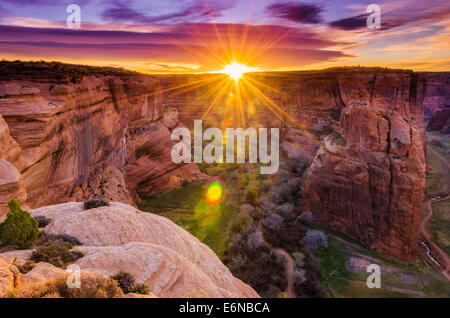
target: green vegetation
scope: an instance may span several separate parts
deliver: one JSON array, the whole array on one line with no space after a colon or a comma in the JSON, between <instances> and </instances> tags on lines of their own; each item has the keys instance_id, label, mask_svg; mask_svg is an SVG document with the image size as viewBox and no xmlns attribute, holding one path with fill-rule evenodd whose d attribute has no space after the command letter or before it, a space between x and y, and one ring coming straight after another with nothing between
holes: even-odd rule
<instances>
[{"instance_id":1,"label":"green vegetation","mask_svg":"<svg viewBox=\"0 0 450 318\"><path fill-rule=\"evenodd\" d=\"M39 235L39 227L38 223L31 215L28 211L23 211L20 207L19 202L14 198L9 201L8 204L10 211L7 215L6 220L0 224L0 242L5 245L16 246L22 249L29 248L38 237Z\"/></svg>"},{"instance_id":2,"label":"green vegetation","mask_svg":"<svg viewBox=\"0 0 450 318\"><path fill-rule=\"evenodd\" d=\"M450 255L450 199L442 201L432 203L433 214L429 221L429 226L432 237L431 239L443 249L446 253Z\"/></svg>"},{"instance_id":3,"label":"green vegetation","mask_svg":"<svg viewBox=\"0 0 450 318\"><path fill-rule=\"evenodd\" d=\"M110 277L116 281L123 292L124 294L133 293L147 295L150 293L150 289L147 285L143 283L139 284L135 284L135 280L132 275L126 272L122 271Z\"/></svg>"},{"instance_id":4,"label":"green vegetation","mask_svg":"<svg viewBox=\"0 0 450 318\"><path fill-rule=\"evenodd\" d=\"M440 195L444 195L449 192L450 178L450 171L449 167L450 157L449 153L450 147L450 142L445 138L440 136L435 133L427 133L427 162L426 185L426 191L427 197L432 198Z\"/></svg>"},{"instance_id":5,"label":"green vegetation","mask_svg":"<svg viewBox=\"0 0 450 318\"><path fill-rule=\"evenodd\" d=\"M144 295L148 295L150 292L149 286L143 283L141 284L136 284L131 290L132 293L140 294Z\"/></svg>"},{"instance_id":6,"label":"green vegetation","mask_svg":"<svg viewBox=\"0 0 450 318\"><path fill-rule=\"evenodd\" d=\"M69 263L73 262L85 255L80 250L74 249L72 244L60 238L51 238L43 241L33 252L30 259L35 262L47 262L61 268L65 266Z\"/></svg>"},{"instance_id":7,"label":"green vegetation","mask_svg":"<svg viewBox=\"0 0 450 318\"><path fill-rule=\"evenodd\" d=\"M205 196L208 184L198 181L172 191L143 200L140 206L141 210L159 214L168 218L183 227L210 247L228 267L233 274L252 286L263 297L278 297L287 287L285 267L286 258L274 249L279 247L289 253L297 252L298 265L293 273L295 277L294 288L297 295L308 297L320 297L323 293L318 283L317 275L318 269L310 252L304 250L309 248L299 244L307 231L307 224L300 220L301 186L307 162L299 156L298 160L283 161L277 174L269 176L260 174L260 167L255 164L226 164L198 165L201 171L214 177L214 181L220 180L223 185L224 193L220 203L208 206ZM264 227L264 233L259 230Z\"/></svg>"},{"instance_id":8,"label":"green vegetation","mask_svg":"<svg viewBox=\"0 0 450 318\"><path fill-rule=\"evenodd\" d=\"M27 78L35 79L40 77L43 78L54 78L60 83L78 83L84 76L106 76L108 75L122 77L141 75L140 73L128 70L122 68L93 66L73 64L68 64L59 62L33 61L22 61L18 60L14 61L8 61L2 60L0 63L0 80L11 80L16 79L23 80Z\"/></svg>"},{"instance_id":9,"label":"green vegetation","mask_svg":"<svg viewBox=\"0 0 450 318\"><path fill-rule=\"evenodd\" d=\"M15 267L16 266L21 274L25 274L32 270L36 265L35 263L31 261L27 261L23 262L22 263L18 262L17 258L15 258L12 263Z\"/></svg>"},{"instance_id":10,"label":"green vegetation","mask_svg":"<svg viewBox=\"0 0 450 318\"><path fill-rule=\"evenodd\" d=\"M134 279L132 275L126 272L122 271L110 277L114 280L117 281L118 284L122 290L124 294L128 294L132 289L135 283Z\"/></svg>"},{"instance_id":11,"label":"green vegetation","mask_svg":"<svg viewBox=\"0 0 450 318\"><path fill-rule=\"evenodd\" d=\"M86 210L91 209L97 208L103 206L110 206L110 204L106 201L103 199L94 199L84 202L84 207Z\"/></svg>"},{"instance_id":12,"label":"green vegetation","mask_svg":"<svg viewBox=\"0 0 450 318\"><path fill-rule=\"evenodd\" d=\"M52 221L44 216L36 216L35 219L38 223L39 228L43 228L47 226L47 225Z\"/></svg>"},{"instance_id":13,"label":"green vegetation","mask_svg":"<svg viewBox=\"0 0 450 318\"><path fill-rule=\"evenodd\" d=\"M355 241L339 233L323 229L328 233L329 243L327 247L320 247L315 254L319 264L321 275L321 282L330 297L448 297L449 284L443 276L431 267L421 256L415 262L406 262L389 255L367 249ZM381 288L369 289L366 285L366 279L370 274L365 271L366 265L371 263L378 264L381 268ZM350 257L361 261L363 265L359 268L350 266L348 262Z\"/></svg>"},{"instance_id":14,"label":"green vegetation","mask_svg":"<svg viewBox=\"0 0 450 318\"><path fill-rule=\"evenodd\" d=\"M232 226L234 213L233 208L222 201L216 205L210 206L206 201L205 195L206 191L205 183L202 181L196 181L181 188L145 199L141 203L139 207L141 211L151 212L168 218L184 228L210 247L219 257L223 256L231 239L228 227Z\"/></svg>"}]
</instances>

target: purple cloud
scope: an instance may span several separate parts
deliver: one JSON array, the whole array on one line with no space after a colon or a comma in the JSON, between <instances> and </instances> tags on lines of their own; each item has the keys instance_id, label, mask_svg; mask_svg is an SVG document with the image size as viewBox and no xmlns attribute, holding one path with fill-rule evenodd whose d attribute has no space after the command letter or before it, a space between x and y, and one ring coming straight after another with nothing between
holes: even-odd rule
<instances>
[{"instance_id":1,"label":"purple cloud","mask_svg":"<svg viewBox=\"0 0 450 318\"><path fill-rule=\"evenodd\" d=\"M62 0L1 0L4 2L10 3L17 6L46 6L61 5ZM91 1L89 0L79 0L75 1L66 1L67 3L66 4L68 5L72 3L75 3L79 5L83 5Z\"/></svg>"},{"instance_id":2,"label":"purple cloud","mask_svg":"<svg viewBox=\"0 0 450 318\"><path fill-rule=\"evenodd\" d=\"M355 16L341 19L330 22L329 25L332 27L344 30L353 30L362 28L367 27L367 23L366 22L369 15L368 13L364 13L366 14L362 14Z\"/></svg>"},{"instance_id":3,"label":"purple cloud","mask_svg":"<svg viewBox=\"0 0 450 318\"><path fill-rule=\"evenodd\" d=\"M129 3L124 3L120 1L115 1L112 7L105 10L102 14L103 19L115 22L132 22L142 24L152 23L169 22L191 21L200 19L211 18L220 16L222 11L231 7L234 5L234 1L211 1L207 3L198 2L175 12L156 16L149 16L141 13L131 8Z\"/></svg>"},{"instance_id":4,"label":"purple cloud","mask_svg":"<svg viewBox=\"0 0 450 318\"><path fill-rule=\"evenodd\" d=\"M271 5L267 7L267 10L272 16L288 20L299 23L305 23L316 24L322 21L320 14L322 10L321 6L310 4L305 4L293 2L286 2L284 3L276 3Z\"/></svg>"}]
</instances>

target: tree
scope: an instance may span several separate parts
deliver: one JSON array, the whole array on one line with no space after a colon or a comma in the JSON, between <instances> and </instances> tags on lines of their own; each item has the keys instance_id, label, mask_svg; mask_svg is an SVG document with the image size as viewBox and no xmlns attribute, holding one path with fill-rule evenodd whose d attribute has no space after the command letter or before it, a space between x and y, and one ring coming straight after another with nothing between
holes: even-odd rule
<instances>
[{"instance_id":1,"label":"tree","mask_svg":"<svg viewBox=\"0 0 450 318\"><path fill-rule=\"evenodd\" d=\"M33 242L38 238L39 232L39 227L38 223L31 215L28 211L23 211L20 207L19 202L14 198L9 201L8 205L10 210L4 222L0 224L0 242L5 245L12 245L24 249L30 247Z\"/></svg>"},{"instance_id":2,"label":"tree","mask_svg":"<svg viewBox=\"0 0 450 318\"><path fill-rule=\"evenodd\" d=\"M316 249L321 246L325 246L325 248L328 244L326 235L322 232L318 230L308 230L305 236L302 241L303 245L307 248L308 248L312 251L318 250Z\"/></svg>"}]
</instances>

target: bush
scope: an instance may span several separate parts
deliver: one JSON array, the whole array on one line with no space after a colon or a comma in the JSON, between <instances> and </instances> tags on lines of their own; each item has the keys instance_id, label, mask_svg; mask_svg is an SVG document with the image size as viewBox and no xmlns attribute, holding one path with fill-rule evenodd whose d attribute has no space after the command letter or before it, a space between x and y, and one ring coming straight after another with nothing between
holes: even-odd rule
<instances>
[{"instance_id":1,"label":"bush","mask_svg":"<svg viewBox=\"0 0 450 318\"><path fill-rule=\"evenodd\" d=\"M317 250L318 247L323 246L327 247L327 239L326 235L322 232L317 230L308 230L305 236L302 241L302 244L307 248L313 251Z\"/></svg>"},{"instance_id":2,"label":"bush","mask_svg":"<svg viewBox=\"0 0 450 318\"><path fill-rule=\"evenodd\" d=\"M283 219L280 215L272 213L265 218L262 223L263 224L265 228L277 231L282 231Z\"/></svg>"},{"instance_id":3,"label":"bush","mask_svg":"<svg viewBox=\"0 0 450 318\"><path fill-rule=\"evenodd\" d=\"M300 222L307 226L312 226L314 223L313 216L311 212L309 211L304 211L306 212L302 212L299 217Z\"/></svg>"},{"instance_id":4,"label":"bush","mask_svg":"<svg viewBox=\"0 0 450 318\"><path fill-rule=\"evenodd\" d=\"M294 259L294 263L295 267L299 269L303 267L304 265L305 255L303 253L299 252L294 252L292 255Z\"/></svg>"},{"instance_id":5,"label":"bush","mask_svg":"<svg viewBox=\"0 0 450 318\"><path fill-rule=\"evenodd\" d=\"M122 271L111 277L113 280L117 281L124 294L126 294L130 293L134 286L135 281L131 274Z\"/></svg>"},{"instance_id":6,"label":"bush","mask_svg":"<svg viewBox=\"0 0 450 318\"><path fill-rule=\"evenodd\" d=\"M82 245L82 243L75 237L70 235L64 234L60 234L56 235L52 234L48 234L50 235L46 235L42 240L41 239L39 244L42 245L49 242L61 240L69 243L74 246L77 245Z\"/></svg>"},{"instance_id":7,"label":"bush","mask_svg":"<svg viewBox=\"0 0 450 318\"><path fill-rule=\"evenodd\" d=\"M67 283L67 276L62 276L40 284L34 285L20 291L17 297L24 298L119 298L123 297L122 291L114 280L104 277L85 273L81 273L81 284L80 288L68 288Z\"/></svg>"},{"instance_id":8,"label":"bush","mask_svg":"<svg viewBox=\"0 0 450 318\"><path fill-rule=\"evenodd\" d=\"M41 228L43 228L47 226L52 220L47 218L44 216L36 216L35 219L38 223L38 227Z\"/></svg>"},{"instance_id":9,"label":"bush","mask_svg":"<svg viewBox=\"0 0 450 318\"><path fill-rule=\"evenodd\" d=\"M103 206L110 206L110 205L106 200L102 199L91 199L93 200L89 200L85 202L84 203L84 207L86 210L96 208Z\"/></svg>"},{"instance_id":10,"label":"bush","mask_svg":"<svg viewBox=\"0 0 450 318\"><path fill-rule=\"evenodd\" d=\"M150 293L150 289L149 288L146 284L142 283L143 284L136 284L131 290L132 293L147 295Z\"/></svg>"},{"instance_id":11,"label":"bush","mask_svg":"<svg viewBox=\"0 0 450 318\"><path fill-rule=\"evenodd\" d=\"M58 267L64 267L68 263L73 262L85 255L79 250L72 251L72 244L61 239L54 239L46 242L42 245L37 248L32 254L30 260L37 262L47 262L52 264Z\"/></svg>"},{"instance_id":12,"label":"bush","mask_svg":"<svg viewBox=\"0 0 450 318\"><path fill-rule=\"evenodd\" d=\"M12 263L12 265L16 266L21 274L25 274L32 270L36 265L35 263L31 261L27 261L23 263L21 263L17 262L17 258L15 258Z\"/></svg>"},{"instance_id":13,"label":"bush","mask_svg":"<svg viewBox=\"0 0 450 318\"><path fill-rule=\"evenodd\" d=\"M10 211L7 215L6 220L0 224L0 240L3 244L8 245L17 246L22 249L29 248L39 235L39 227L38 223L31 215L28 211L23 211L20 207L19 202L14 198L9 201L8 204Z\"/></svg>"},{"instance_id":14,"label":"bush","mask_svg":"<svg viewBox=\"0 0 450 318\"><path fill-rule=\"evenodd\" d=\"M253 183L252 183L248 185L246 189L246 199L250 202L256 202L259 196L259 190L257 185Z\"/></svg>"}]
</instances>

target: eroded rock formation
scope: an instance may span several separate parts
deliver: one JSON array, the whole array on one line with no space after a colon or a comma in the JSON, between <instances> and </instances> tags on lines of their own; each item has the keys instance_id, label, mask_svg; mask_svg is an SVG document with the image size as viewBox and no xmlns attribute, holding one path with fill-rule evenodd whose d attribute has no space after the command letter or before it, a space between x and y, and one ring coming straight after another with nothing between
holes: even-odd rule
<instances>
[{"instance_id":1,"label":"eroded rock formation","mask_svg":"<svg viewBox=\"0 0 450 318\"><path fill-rule=\"evenodd\" d=\"M0 168L5 170L0 182L0 208L3 214L8 196L1 193L10 193L9 197L20 195L19 199L26 199L23 194L22 182L28 193L28 204L33 207L71 200L80 200L99 197L133 204L140 201L140 195L146 196L175 188L180 185L168 182L171 175L176 175L178 180L192 180L203 177L195 165L175 165L170 158L170 150L173 143L170 139L170 130L179 125L177 117L164 115L164 106L158 96L150 94L158 90L159 80L152 78L135 78L122 80L113 76L83 77L78 83L56 84L54 79L35 81L14 81L0 84L0 157L16 167L18 174L4 162Z\"/></svg>"},{"instance_id":2,"label":"eroded rock formation","mask_svg":"<svg viewBox=\"0 0 450 318\"><path fill-rule=\"evenodd\" d=\"M316 216L321 223L360 241L367 247L387 252L408 260L414 259L417 252L418 231L425 184L424 124L421 103L417 98L415 75L410 72L379 72L375 74L363 74L355 76L343 75L338 76L339 94L343 103L336 135L326 136L309 170L307 178L307 206Z\"/></svg>"},{"instance_id":3,"label":"eroded rock formation","mask_svg":"<svg viewBox=\"0 0 450 318\"><path fill-rule=\"evenodd\" d=\"M154 295L161 297L260 297L253 289L232 275L211 249L187 232L166 218L138 211L132 206L120 203L111 202L111 206L85 210L82 203L71 202L45 207L30 211L33 217L44 216L52 221L43 230L45 234L64 234L76 237L84 244L78 248L86 254L75 262L83 272L87 272L110 276L122 271L132 274L137 283L146 283ZM14 275L16 268L10 263L25 260L31 255L31 251L12 251L0 254L0 295L18 280L18 275ZM22 276L18 283L31 285L68 273L47 263L39 263L33 270Z\"/></svg>"}]
</instances>

